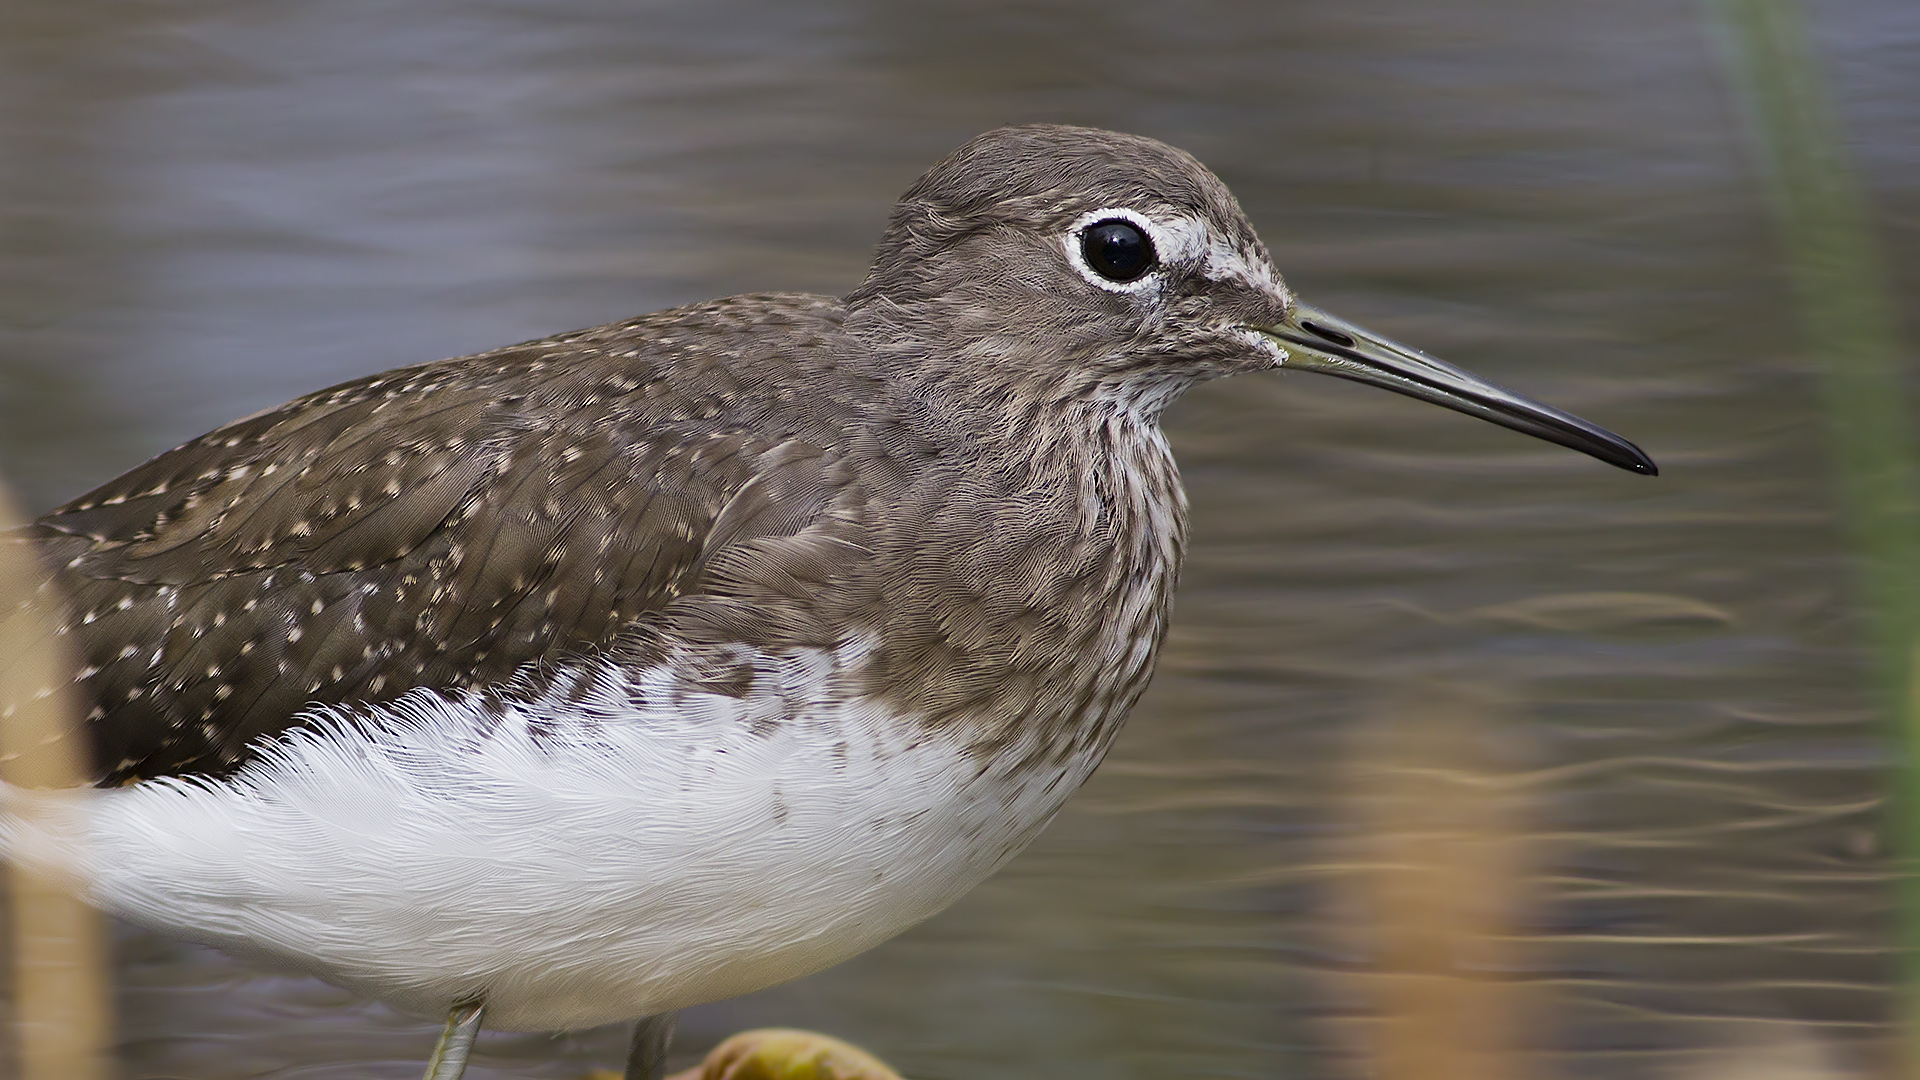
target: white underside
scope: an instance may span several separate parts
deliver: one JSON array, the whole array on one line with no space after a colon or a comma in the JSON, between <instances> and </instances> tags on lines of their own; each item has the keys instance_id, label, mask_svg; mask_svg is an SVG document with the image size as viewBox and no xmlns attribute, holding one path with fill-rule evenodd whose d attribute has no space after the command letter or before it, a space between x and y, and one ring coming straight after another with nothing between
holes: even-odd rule
<instances>
[{"instance_id":1,"label":"white underside","mask_svg":"<svg viewBox=\"0 0 1920 1080\"><path fill-rule=\"evenodd\" d=\"M988 769L949 738L843 691L861 649L752 657L761 674L747 698L686 692L665 668L628 679L605 667L580 673L593 688L571 704L562 690L494 717L465 699L417 692L395 708L333 717L322 727L293 735L232 781L154 781L119 790L41 796L11 790L0 818L0 850L29 864L74 875L90 901L133 922L239 953L280 961L405 1009L437 1014L463 998L485 997L490 1028L574 1029L736 996L825 968L880 942L947 906L1027 843L1094 766L1091 759L1016 778Z\"/></svg>"}]
</instances>

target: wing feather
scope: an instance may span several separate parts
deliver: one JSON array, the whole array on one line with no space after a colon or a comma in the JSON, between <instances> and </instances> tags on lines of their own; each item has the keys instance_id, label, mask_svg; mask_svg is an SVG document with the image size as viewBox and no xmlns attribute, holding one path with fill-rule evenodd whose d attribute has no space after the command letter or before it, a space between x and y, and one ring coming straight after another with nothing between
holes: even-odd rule
<instances>
[{"instance_id":1,"label":"wing feather","mask_svg":"<svg viewBox=\"0 0 1920 1080\"><path fill-rule=\"evenodd\" d=\"M801 379L774 335L729 357L685 343L701 307L349 382L226 426L164 454L47 515L10 539L35 545L68 600L59 622L81 651L101 781L226 771L245 761L260 738L287 729L312 705L389 700L415 687L477 687L504 683L530 661L603 646L703 585L727 550L804 530L845 493L823 479L825 452L792 433L837 406L792 392ZM838 306L813 298L760 297L715 302L729 326L837 328ZM804 587L800 576L769 574L786 593ZM805 621L776 613L767 628ZM777 438L758 433L773 415Z\"/></svg>"}]
</instances>

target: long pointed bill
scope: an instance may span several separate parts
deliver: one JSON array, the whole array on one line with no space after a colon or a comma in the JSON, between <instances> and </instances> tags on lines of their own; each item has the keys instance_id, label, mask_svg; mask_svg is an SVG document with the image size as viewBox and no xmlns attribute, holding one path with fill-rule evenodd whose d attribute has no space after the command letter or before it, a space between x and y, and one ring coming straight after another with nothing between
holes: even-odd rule
<instances>
[{"instance_id":1,"label":"long pointed bill","mask_svg":"<svg viewBox=\"0 0 1920 1080\"><path fill-rule=\"evenodd\" d=\"M1284 323L1255 329L1283 343L1289 354L1285 367L1316 371L1373 385L1453 409L1585 453L1622 469L1655 476L1659 471L1652 459L1631 442L1579 418L1504 389L1464 371L1305 304L1297 304Z\"/></svg>"}]
</instances>

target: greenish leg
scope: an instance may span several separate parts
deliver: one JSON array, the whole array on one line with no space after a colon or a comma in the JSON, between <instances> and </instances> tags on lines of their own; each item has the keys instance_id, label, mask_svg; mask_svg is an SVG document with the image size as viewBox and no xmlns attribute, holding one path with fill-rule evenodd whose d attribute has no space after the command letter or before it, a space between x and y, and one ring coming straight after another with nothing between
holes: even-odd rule
<instances>
[{"instance_id":1,"label":"greenish leg","mask_svg":"<svg viewBox=\"0 0 1920 1080\"><path fill-rule=\"evenodd\" d=\"M444 1029L428 1063L425 1080L459 1080L465 1070L479 1030L485 1002L476 1001L455 1006L450 1013Z\"/></svg>"},{"instance_id":2,"label":"greenish leg","mask_svg":"<svg viewBox=\"0 0 1920 1080\"><path fill-rule=\"evenodd\" d=\"M666 1060L677 1014L672 1011L641 1019L636 1026L623 1080L660 1080L664 1075Z\"/></svg>"}]
</instances>

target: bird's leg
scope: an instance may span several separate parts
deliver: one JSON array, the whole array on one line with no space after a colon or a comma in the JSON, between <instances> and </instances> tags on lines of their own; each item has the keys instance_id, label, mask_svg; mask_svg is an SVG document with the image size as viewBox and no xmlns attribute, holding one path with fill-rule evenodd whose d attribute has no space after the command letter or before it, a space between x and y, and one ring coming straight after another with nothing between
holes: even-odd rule
<instances>
[{"instance_id":1,"label":"bird's leg","mask_svg":"<svg viewBox=\"0 0 1920 1080\"><path fill-rule=\"evenodd\" d=\"M460 1080L466 1067L479 1030L484 1007L483 1000L458 1004L451 1010L445 1026L428 1063L425 1080Z\"/></svg>"},{"instance_id":2,"label":"bird's leg","mask_svg":"<svg viewBox=\"0 0 1920 1080\"><path fill-rule=\"evenodd\" d=\"M623 1080L660 1080L664 1075L665 1065L677 1014L673 1011L642 1018L636 1025Z\"/></svg>"}]
</instances>

